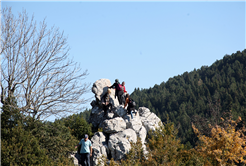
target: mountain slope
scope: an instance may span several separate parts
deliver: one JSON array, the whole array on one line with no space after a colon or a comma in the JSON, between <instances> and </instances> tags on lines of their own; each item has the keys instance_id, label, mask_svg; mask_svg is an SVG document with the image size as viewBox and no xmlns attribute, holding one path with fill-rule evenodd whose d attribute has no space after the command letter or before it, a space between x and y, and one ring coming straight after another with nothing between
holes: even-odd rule
<instances>
[{"instance_id":1,"label":"mountain slope","mask_svg":"<svg viewBox=\"0 0 246 166\"><path fill-rule=\"evenodd\" d=\"M155 85L153 88L145 89L135 89L131 96L137 102L138 106L146 106L160 117L162 121L166 121L167 117L174 122L176 126L179 126L179 136L183 143L188 142L194 145L194 134L191 127L191 121L195 114L196 115L210 119L212 118L208 110L216 105L220 105L218 109L220 113L231 110L234 118L241 116L245 121L246 105L246 50L241 52L239 51L231 55L225 55L222 59L215 62L210 66L203 66L199 69L184 73L169 79L167 82L163 82L159 85Z\"/></svg>"}]
</instances>

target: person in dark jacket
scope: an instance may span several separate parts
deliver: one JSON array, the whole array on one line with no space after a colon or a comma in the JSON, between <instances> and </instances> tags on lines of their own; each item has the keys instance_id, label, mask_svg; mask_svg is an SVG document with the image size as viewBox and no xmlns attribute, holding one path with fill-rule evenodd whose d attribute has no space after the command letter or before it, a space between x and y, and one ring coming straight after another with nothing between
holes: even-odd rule
<instances>
[{"instance_id":1,"label":"person in dark jacket","mask_svg":"<svg viewBox=\"0 0 246 166\"><path fill-rule=\"evenodd\" d=\"M130 101L132 101L132 99L131 99L129 94L127 94L126 97L125 105L124 106L124 110L127 104L128 105L127 108L127 113L130 114L131 114L131 118L133 119L133 114L132 114L134 110L135 114L136 117L137 113L135 110L135 106L131 104L130 105Z\"/></svg>"},{"instance_id":2,"label":"person in dark jacket","mask_svg":"<svg viewBox=\"0 0 246 166\"><path fill-rule=\"evenodd\" d=\"M120 80L116 79L114 84L111 86L107 88L115 88L115 99L117 95L118 100L120 105L125 104L123 102L125 101L122 101L122 96L124 92L123 91L122 86L119 81Z\"/></svg>"}]
</instances>

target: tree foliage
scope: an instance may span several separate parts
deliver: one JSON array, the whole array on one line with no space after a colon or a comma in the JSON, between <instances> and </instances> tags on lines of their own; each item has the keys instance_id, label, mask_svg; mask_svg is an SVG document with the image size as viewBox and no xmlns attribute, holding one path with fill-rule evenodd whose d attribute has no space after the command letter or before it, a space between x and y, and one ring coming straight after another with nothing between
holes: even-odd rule
<instances>
[{"instance_id":1,"label":"tree foliage","mask_svg":"<svg viewBox=\"0 0 246 166\"><path fill-rule=\"evenodd\" d=\"M230 55L225 55L222 59L215 62L210 66L203 66L199 69L195 69L190 72L185 72L181 75L175 76L171 78L167 81L148 89L142 89L136 88L131 95L137 104L137 107L142 106L148 107L153 112L159 116L163 122L167 122L167 116L179 129L178 135L182 143L186 143L195 146L196 139L193 139L196 137L192 129L191 123L194 118L199 119L205 119L211 123L216 121L216 117L222 116L222 109L224 113L232 109L232 115L234 120L239 116L241 116L244 123L246 118L246 63L246 49L241 52L239 51ZM218 116L211 113L211 105L215 107L218 103ZM206 126L209 123L205 122Z\"/></svg>"},{"instance_id":2,"label":"tree foliage","mask_svg":"<svg viewBox=\"0 0 246 166\"><path fill-rule=\"evenodd\" d=\"M121 161L121 165L124 166L132 165L133 166L139 166L143 164L146 159L146 154L144 154L144 150L142 145L141 138L137 137L137 142L135 143L131 142L131 148L129 152L126 156L126 159Z\"/></svg>"},{"instance_id":3,"label":"tree foliage","mask_svg":"<svg viewBox=\"0 0 246 166\"><path fill-rule=\"evenodd\" d=\"M5 136L5 139L1 139L1 164L4 165L24 165L22 166L29 165L46 165L50 163L51 161L45 152L45 149L42 149L39 144L38 138L32 135L30 131L25 131L21 123L18 123L17 125L10 129L5 128L1 130L3 135Z\"/></svg>"},{"instance_id":4,"label":"tree foliage","mask_svg":"<svg viewBox=\"0 0 246 166\"><path fill-rule=\"evenodd\" d=\"M225 127L222 127L218 125L214 126L211 126L211 132L210 136L206 136L201 134L197 128L193 124L192 126L194 131L198 136L199 140L199 144L196 148L197 151L206 157L210 158L212 161L218 165L224 166L228 165L232 165L236 163L246 163L245 156L246 158L246 138L244 134L245 130L244 128L236 130L237 122L238 124L241 120L240 116L237 121L234 121L230 119L224 123ZM224 121L223 117L222 120Z\"/></svg>"},{"instance_id":5,"label":"tree foliage","mask_svg":"<svg viewBox=\"0 0 246 166\"><path fill-rule=\"evenodd\" d=\"M162 126L153 133L150 138L147 145L148 153L149 153L147 163L146 165L166 165L164 164L171 165L179 165L181 161L179 157L179 152L182 148L181 143L180 145L180 140L176 138L177 132L178 131L174 129L174 124L172 123L168 123Z\"/></svg>"},{"instance_id":6,"label":"tree foliage","mask_svg":"<svg viewBox=\"0 0 246 166\"><path fill-rule=\"evenodd\" d=\"M71 134L71 130L61 121L51 122L40 121L52 115L61 116L69 112L76 112L81 109L83 104L88 101L81 96L88 91L89 84L82 82L87 75L87 71L82 72L79 66L73 61L68 59L69 49L67 39L59 29L52 27L49 29L44 19L38 26L33 17L29 18L28 14L23 10L17 17L12 13L11 8L6 7L2 10L1 25L0 53L2 58L1 65L1 101L2 105L1 114L1 145L2 165L72 165L71 160L67 158L67 151L74 151L74 146L79 141ZM76 128L76 124L72 127Z\"/></svg>"},{"instance_id":7,"label":"tree foliage","mask_svg":"<svg viewBox=\"0 0 246 166\"><path fill-rule=\"evenodd\" d=\"M39 143L42 148L45 149L46 155L54 161L56 162L60 162L59 160L65 156L67 156L68 151L69 152L74 151L74 147L77 143L78 142L76 138L71 134L70 129L63 124L63 123L57 121L52 123L48 122L40 123L42 122L35 122L35 127L31 130L33 135L38 138Z\"/></svg>"},{"instance_id":8,"label":"tree foliage","mask_svg":"<svg viewBox=\"0 0 246 166\"><path fill-rule=\"evenodd\" d=\"M73 136L76 137L77 140L81 140L85 136L83 135L88 134L90 137L93 136L92 129L92 124L88 124L86 120L80 115L82 114L74 114L72 115L67 117L60 120L57 120L57 122L59 121L63 123L70 131Z\"/></svg>"},{"instance_id":9,"label":"tree foliage","mask_svg":"<svg viewBox=\"0 0 246 166\"><path fill-rule=\"evenodd\" d=\"M71 160L67 158L67 152L74 150L74 146L77 142L77 139L71 135L70 130L64 124L56 122L53 123L49 122L44 122L22 115L19 110L15 100L13 99L9 99L5 101L12 104L4 104L1 110L1 147L2 165L70 165L72 164Z\"/></svg>"}]
</instances>

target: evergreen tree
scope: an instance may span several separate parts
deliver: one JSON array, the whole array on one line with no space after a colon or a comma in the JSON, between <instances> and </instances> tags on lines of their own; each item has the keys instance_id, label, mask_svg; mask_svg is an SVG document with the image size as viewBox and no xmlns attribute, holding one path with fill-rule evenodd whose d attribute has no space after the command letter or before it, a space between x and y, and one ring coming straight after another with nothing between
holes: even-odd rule
<instances>
[{"instance_id":1,"label":"evergreen tree","mask_svg":"<svg viewBox=\"0 0 246 166\"><path fill-rule=\"evenodd\" d=\"M232 110L232 115L234 119L241 115L244 124L246 112L245 106L246 102L246 76L246 53L246 49L241 52L239 51L231 55L225 55L222 59L215 62L210 66L203 66L199 69L194 69L194 71L184 73L169 79L167 82L163 82L159 85L154 85L154 87L147 89L143 89L135 88L134 92L131 95L134 100L137 101L137 107L148 107L153 112L160 116L163 123L167 120L166 116L169 115L171 120L176 126L180 125L179 134L182 143L187 143L187 141L193 141L189 144L196 145L192 138L194 134L192 129L190 120L194 115L201 118L205 117L212 122L214 117L208 114L210 101L215 101L219 100L221 105L221 110L227 111ZM185 110L187 119L184 117L182 112ZM188 125L188 128L182 127ZM181 119L185 118L185 120Z\"/></svg>"},{"instance_id":2,"label":"evergreen tree","mask_svg":"<svg viewBox=\"0 0 246 166\"><path fill-rule=\"evenodd\" d=\"M65 126L69 128L71 133L74 137L76 137L77 140L81 140L84 136L86 134L88 134L90 137L93 136L92 129L92 125L87 123L87 121L82 117L78 114L73 114L75 115L72 115L64 119L64 122Z\"/></svg>"}]
</instances>

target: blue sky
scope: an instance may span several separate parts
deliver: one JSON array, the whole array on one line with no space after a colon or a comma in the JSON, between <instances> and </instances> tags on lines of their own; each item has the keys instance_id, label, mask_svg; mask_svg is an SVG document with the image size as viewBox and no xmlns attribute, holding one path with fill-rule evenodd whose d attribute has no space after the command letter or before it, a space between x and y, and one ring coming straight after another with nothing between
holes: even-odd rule
<instances>
[{"instance_id":1,"label":"blue sky","mask_svg":"<svg viewBox=\"0 0 246 166\"><path fill-rule=\"evenodd\" d=\"M82 70L88 69L89 76L84 80L93 84L96 80L103 78L109 78L112 84L116 78L126 82L126 90L130 93L134 92L134 88L149 88L164 81L168 81L169 78L197 69L205 65L210 66L214 62L223 58L224 55L234 53L245 49L245 1L231 2L169 2L165 1L161 2L88 2L84 1L66 2L17 2L2 1L1 7L11 6L14 13L21 12L24 8L30 16L34 14L35 19L38 23L45 18L49 26L55 26L60 28L68 38L68 43L71 48L70 55L76 62L80 63ZM85 97L92 97L93 93L87 93Z\"/></svg>"}]
</instances>

